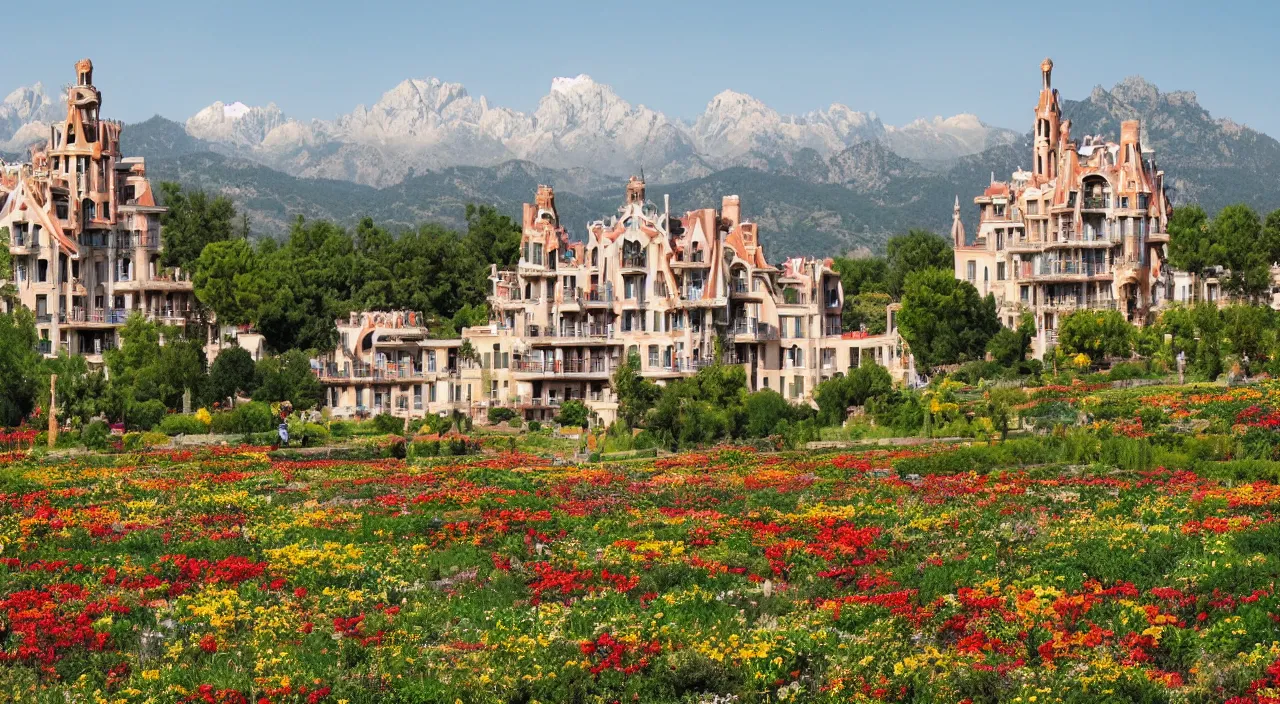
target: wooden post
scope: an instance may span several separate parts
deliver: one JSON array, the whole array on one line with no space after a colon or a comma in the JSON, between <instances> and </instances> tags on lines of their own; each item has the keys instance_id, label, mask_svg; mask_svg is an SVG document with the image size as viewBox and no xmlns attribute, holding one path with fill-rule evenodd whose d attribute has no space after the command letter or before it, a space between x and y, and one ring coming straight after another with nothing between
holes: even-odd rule
<instances>
[{"instance_id":1,"label":"wooden post","mask_svg":"<svg viewBox=\"0 0 1280 704\"><path fill-rule=\"evenodd\" d=\"M50 402L48 411L49 415L48 426L48 447L53 448L56 444L58 429L58 425L56 417L56 391L55 391L57 375L52 373L50 380Z\"/></svg>"}]
</instances>

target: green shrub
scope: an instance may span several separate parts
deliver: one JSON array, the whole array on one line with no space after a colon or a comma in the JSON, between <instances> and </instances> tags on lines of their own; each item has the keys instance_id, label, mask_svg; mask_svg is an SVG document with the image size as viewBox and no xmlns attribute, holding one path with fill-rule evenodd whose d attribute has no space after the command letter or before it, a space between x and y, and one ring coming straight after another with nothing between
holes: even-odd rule
<instances>
[{"instance_id":1,"label":"green shrub","mask_svg":"<svg viewBox=\"0 0 1280 704\"><path fill-rule=\"evenodd\" d=\"M658 446L658 441L648 430L642 430L634 436L633 443L634 448L638 450L651 449Z\"/></svg>"},{"instance_id":2,"label":"green shrub","mask_svg":"<svg viewBox=\"0 0 1280 704\"><path fill-rule=\"evenodd\" d=\"M157 431L169 436L180 435L193 435L209 433L210 428L192 415L182 414L171 414L164 417L156 428Z\"/></svg>"},{"instance_id":3,"label":"green shrub","mask_svg":"<svg viewBox=\"0 0 1280 704\"><path fill-rule=\"evenodd\" d=\"M233 410L212 415L211 432L218 434L241 434L262 433L274 430L278 424L277 417L272 413L270 405L264 402L249 402L238 407Z\"/></svg>"},{"instance_id":4,"label":"green shrub","mask_svg":"<svg viewBox=\"0 0 1280 704\"><path fill-rule=\"evenodd\" d=\"M331 438L331 434L329 430L322 425L313 423L304 423L302 426L302 431L298 437L303 447L314 447L323 446L329 443Z\"/></svg>"},{"instance_id":5,"label":"green shrub","mask_svg":"<svg viewBox=\"0 0 1280 704\"><path fill-rule=\"evenodd\" d=\"M1134 471L1141 470L1148 470L1154 468L1154 453L1152 444L1143 438L1112 437L1102 441L1101 459L1104 463L1115 466L1121 469Z\"/></svg>"},{"instance_id":6,"label":"green shrub","mask_svg":"<svg viewBox=\"0 0 1280 704\"><path fill-rule=\"evenodd\" d=\"M523 419L518 416L511 418L508 422L509 427L516 429L519 429L523 427L524 423Z\"/></svg>"},{"instance_id":7,"label":"green shrub","mask_svg":"<svg viewBox=\"0 0 1280 704\"><path fill-rule=\"evenodd\" d=\"M1150 369L1148 363L1127 362L1120 362L1113 366L1107 376L1109 381L1120 381L1145 378L1151 375Z\"/></svg>"},{"instance_id":8,"label":"green shrub","mask_svg":"<svg viewBox=\"0 0 1280 704\"><path fill-rule=\"evenodd\" d=\"M157 399L152 399L144 402L131 402L127 405L125 413L125 421L127 427L138 430L150 430L159 424L164 418L167 412L164 402Z\"/></svg>"},{"instance_id":9,"label":"green shrub","mask_svg":"<svg viewBox=\"0 0 1280 704\"><path fill-rule=\"evenodd\" d=\"M151 448L171 445L170 437L164 433L160 432L142 432L141 441L144 447Z\"/></svg>"},{"instance_id":10,"label":"green shrub","mask_svg":"<svg viewBox=\"0 0 1280 704\"><path fill-rule=\"evenodd\" d=\"M487 417L489 423L495 425L515 419L519 414L513 409L505 407L493 407L488 410Z\"/></svg>"},{"instance_id":11,"label":"green shrub","mask_svg":"<svg viewBox=\"0 0 1280 704\"><path fill-rule=\"evenodd\" d=\"M403 419L387 413L383 413L372 418L368 423L376 430L377 434L401 434L404 430L405 423Z\"/></svg>"},{"instance_id":12,"label":"green shrub","mask_svg":"<svg viewBox=\"0 0 1280 704\"><path fill-rule=\"evenodd\" d=\"M1229 480L1247 482L1261 481L1280 482L1280 462L1265 460L1234 460L1223 462L1205 462L1197 463L1192 470L1198 475L1206 479Z\"/></svg>"},{"instance_id":13,"label":"green shrub","mask_svg":"<svg viewBox=\"0 0 1280 704\"><path fill-rule=\"evenodd\" d=\"M348 438L355 435L357 428L357 424L351 421L341 420L336 420L329 423L329 430L334 438Z\"/></svg>"},{"instance_id":14,"label":"green shrub","mask_svg":"<svg viewBox=\"0 0 1280 704\"><path fill-rule=\"evenodd\" d=\"M440 455L441 443L437 440L423 440L411 442L407 449L407 455L409 458L422 457L436 457Z\"/></svg>"},{"instance_id":15,"label":"green shrub","mask_svg":"<svg viewBox=\"0 0 1280 704\"><path fill-rule=\"evenodd\" d=\"M1265 460L1276 459L1276 433L1264 428L1250 427L1244 434L1240 436L1236 443L1235 457L1240 459L1257 460Z\"/></svg>"},{"instance_id":16,"label":"green shrub","mask_svg":"<svg viewBox=\"0 0 1280 704\"><path fill-rule=\"evenodd\" d=\"M542 426L540 422L536 420L532 420L528 422L528 430L531 432L536 432L540 431Z\"/></svg>"},{"instance_id":17,"label":"green shrub","mask_svg":"<svg viewBox=\"0 0 1280 704\"><path fill-rule=\"evenodd\" d=\"M106 423L99 421L94 421L85 425L81 430L81 442L87 448L93 450L103 450L108 447L110 439L110 430Z\"/></svg>"}]
</instances>

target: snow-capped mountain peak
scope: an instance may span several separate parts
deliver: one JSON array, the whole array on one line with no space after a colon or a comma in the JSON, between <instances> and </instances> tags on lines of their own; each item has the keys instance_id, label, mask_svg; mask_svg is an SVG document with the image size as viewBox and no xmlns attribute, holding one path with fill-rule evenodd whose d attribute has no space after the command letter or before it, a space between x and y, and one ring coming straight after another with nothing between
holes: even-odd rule
<instances>
[{"instance_id":1,"label":"snow-capped mountain peak","mask_svg":"<svg viewBox=\"0 0 1280 704\"><path fill-rule=\"evenodd\" d=\"M551 91L554 93L569 93L583 89L589 89L598 85L588 74L580 74L575 77L557 77L552 79Z\"/></svg>"},{"instance_id":2,"label":"snow-capped mountain peak","mask_svg":"<svg viewBox=\"0 0 1280 704\"><path fill-rule=\"evenodd\" d=\"M881 142L900 155L911 159L942 160L976 152L1012 137L1015 132L987 127L971 114L917 120L900 127L885 126L875 113L858 111L842 103L800 114L784 114L749 93L725 89L714 96L692 123L681 121L644 105L627 101L610 86L584 74L555 77L534 111L524 112L493 104L483 96L473 97L462 84L429 77L402 80L369 105L360 105L333 120L301 121L289 118L272 102L260 107L237 100L215 102L188 118L185 127L190 135L296 175L348 179L379 186L397 182L409 171L460 165L489 166L518 158L553 168L584 168L597 173L620 177L643 170L669 181L705 175L716 169L739 165L766 167L809 148L824 158L865 141ZM47 137L47 122L56 118L55 102L39 84L11 92L0 104L0 146L15 150Z\"/></svg>"},{"instance_id":3,"label":"snow-capped mountain peak","mask_svg":"<svg viewBox=\"0 0 1280 704\"><path fill-rule=\"evenodd\" d=\"M188 134L208 141L252 148L262 143L268 134L288 120L273 102L264 107L246 105L238 101L227 104L217 100L187 120L186 127Z\"/></svg>"},{"instance_id":4,"label":"snow-capped mountain peak","mask_svg":"<svg viewBox=\"0 0 1280 704\"><path fill-rule=\"evenodd\" d=\"M0 144L9 147L26 146L18 143L30 141L33 136L37 137L43 132L43 128L56 117L52 99L46 92L42 83L37 82L30 86L19 87L8 94L0 104Z\"/></svg>"}]
</instances>

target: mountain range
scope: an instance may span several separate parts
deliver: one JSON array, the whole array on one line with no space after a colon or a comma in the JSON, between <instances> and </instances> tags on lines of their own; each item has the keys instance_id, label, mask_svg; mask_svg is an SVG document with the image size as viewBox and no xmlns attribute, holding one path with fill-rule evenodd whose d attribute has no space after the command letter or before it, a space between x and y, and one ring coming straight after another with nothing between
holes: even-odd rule
<instances>
[{"instance_id":1,"label":"mountain range","mask_svg":"<svg viewBox=\"0 0 1280 704\"><path fill-rule=\"evenodd\" d=\"M745 214L761 224L762 237L779 253L828 253L881 246L888 235L914 226L946 231L956 195L967 201L990 181L1029 164L1030 135L987 125L972 114L918 120L902 126L885 125L876 115L838 104L800 115L783 115L751 96L728 90L715 95L696 119L684 121L622 99L610 87L583 76L556 79L533 113L524 113L471 97L463 85L432 79L402 81L370 107L360 106L333 120L302 121L285 115L278 107L215 102L180 124L158 116L124 128L124 152L147 157L152 176L231 195L263 234L280 233L297 214L349 223L366 215L391 224L409 226L428 220L459 225L466 202L490 203L514 215L540 182L555 185L563 221L573 229L613 212L621 200L621 184L629 174L645 173L652 198L666 192L677 210L716 205L725 193L741 195ZM1211 211L1241 199L1264 211L1280 205L1280 142L1229 120L1212 118L1189 92L1164 92L1134 76L1108 90L1098 87L1084 100L1063 102L1075 135L1100 134L1116 140L1122 119L1143 119L1145 146L1154 148L1176 202L1197 201ZM12 92L0 105L0 149L15 153L43 137L59 106L38 84Z\"/></svg>"}]
</instances>

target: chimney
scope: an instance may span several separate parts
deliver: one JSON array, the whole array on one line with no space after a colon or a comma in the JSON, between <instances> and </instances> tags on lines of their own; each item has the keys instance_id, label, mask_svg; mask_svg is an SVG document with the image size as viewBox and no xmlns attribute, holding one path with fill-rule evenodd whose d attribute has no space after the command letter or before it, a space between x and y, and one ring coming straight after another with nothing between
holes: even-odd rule
<instances>
[{"instance_id":1,"label":"chimney","mask_svg":"<svg viewBox=\"0 0 1280 704\"><path fill-rule=\"evenodd\" d=\"M724 225L730 228L737 226L740 222L740 200L738 195L729 195L723 197L722 202L721 217Z\"/></svg>"},{"instance_id":2,"label":"chimney","mask_svg":"<svg viewBox=\"0 0 1280 704\"><path fill-rule=\"evenodd\" d=\"M1140 120L1126 120L1121 123L1121 154L1120 159L1121 163L1138 162L1140 151Z\"/></svg>"}]
</instances>

